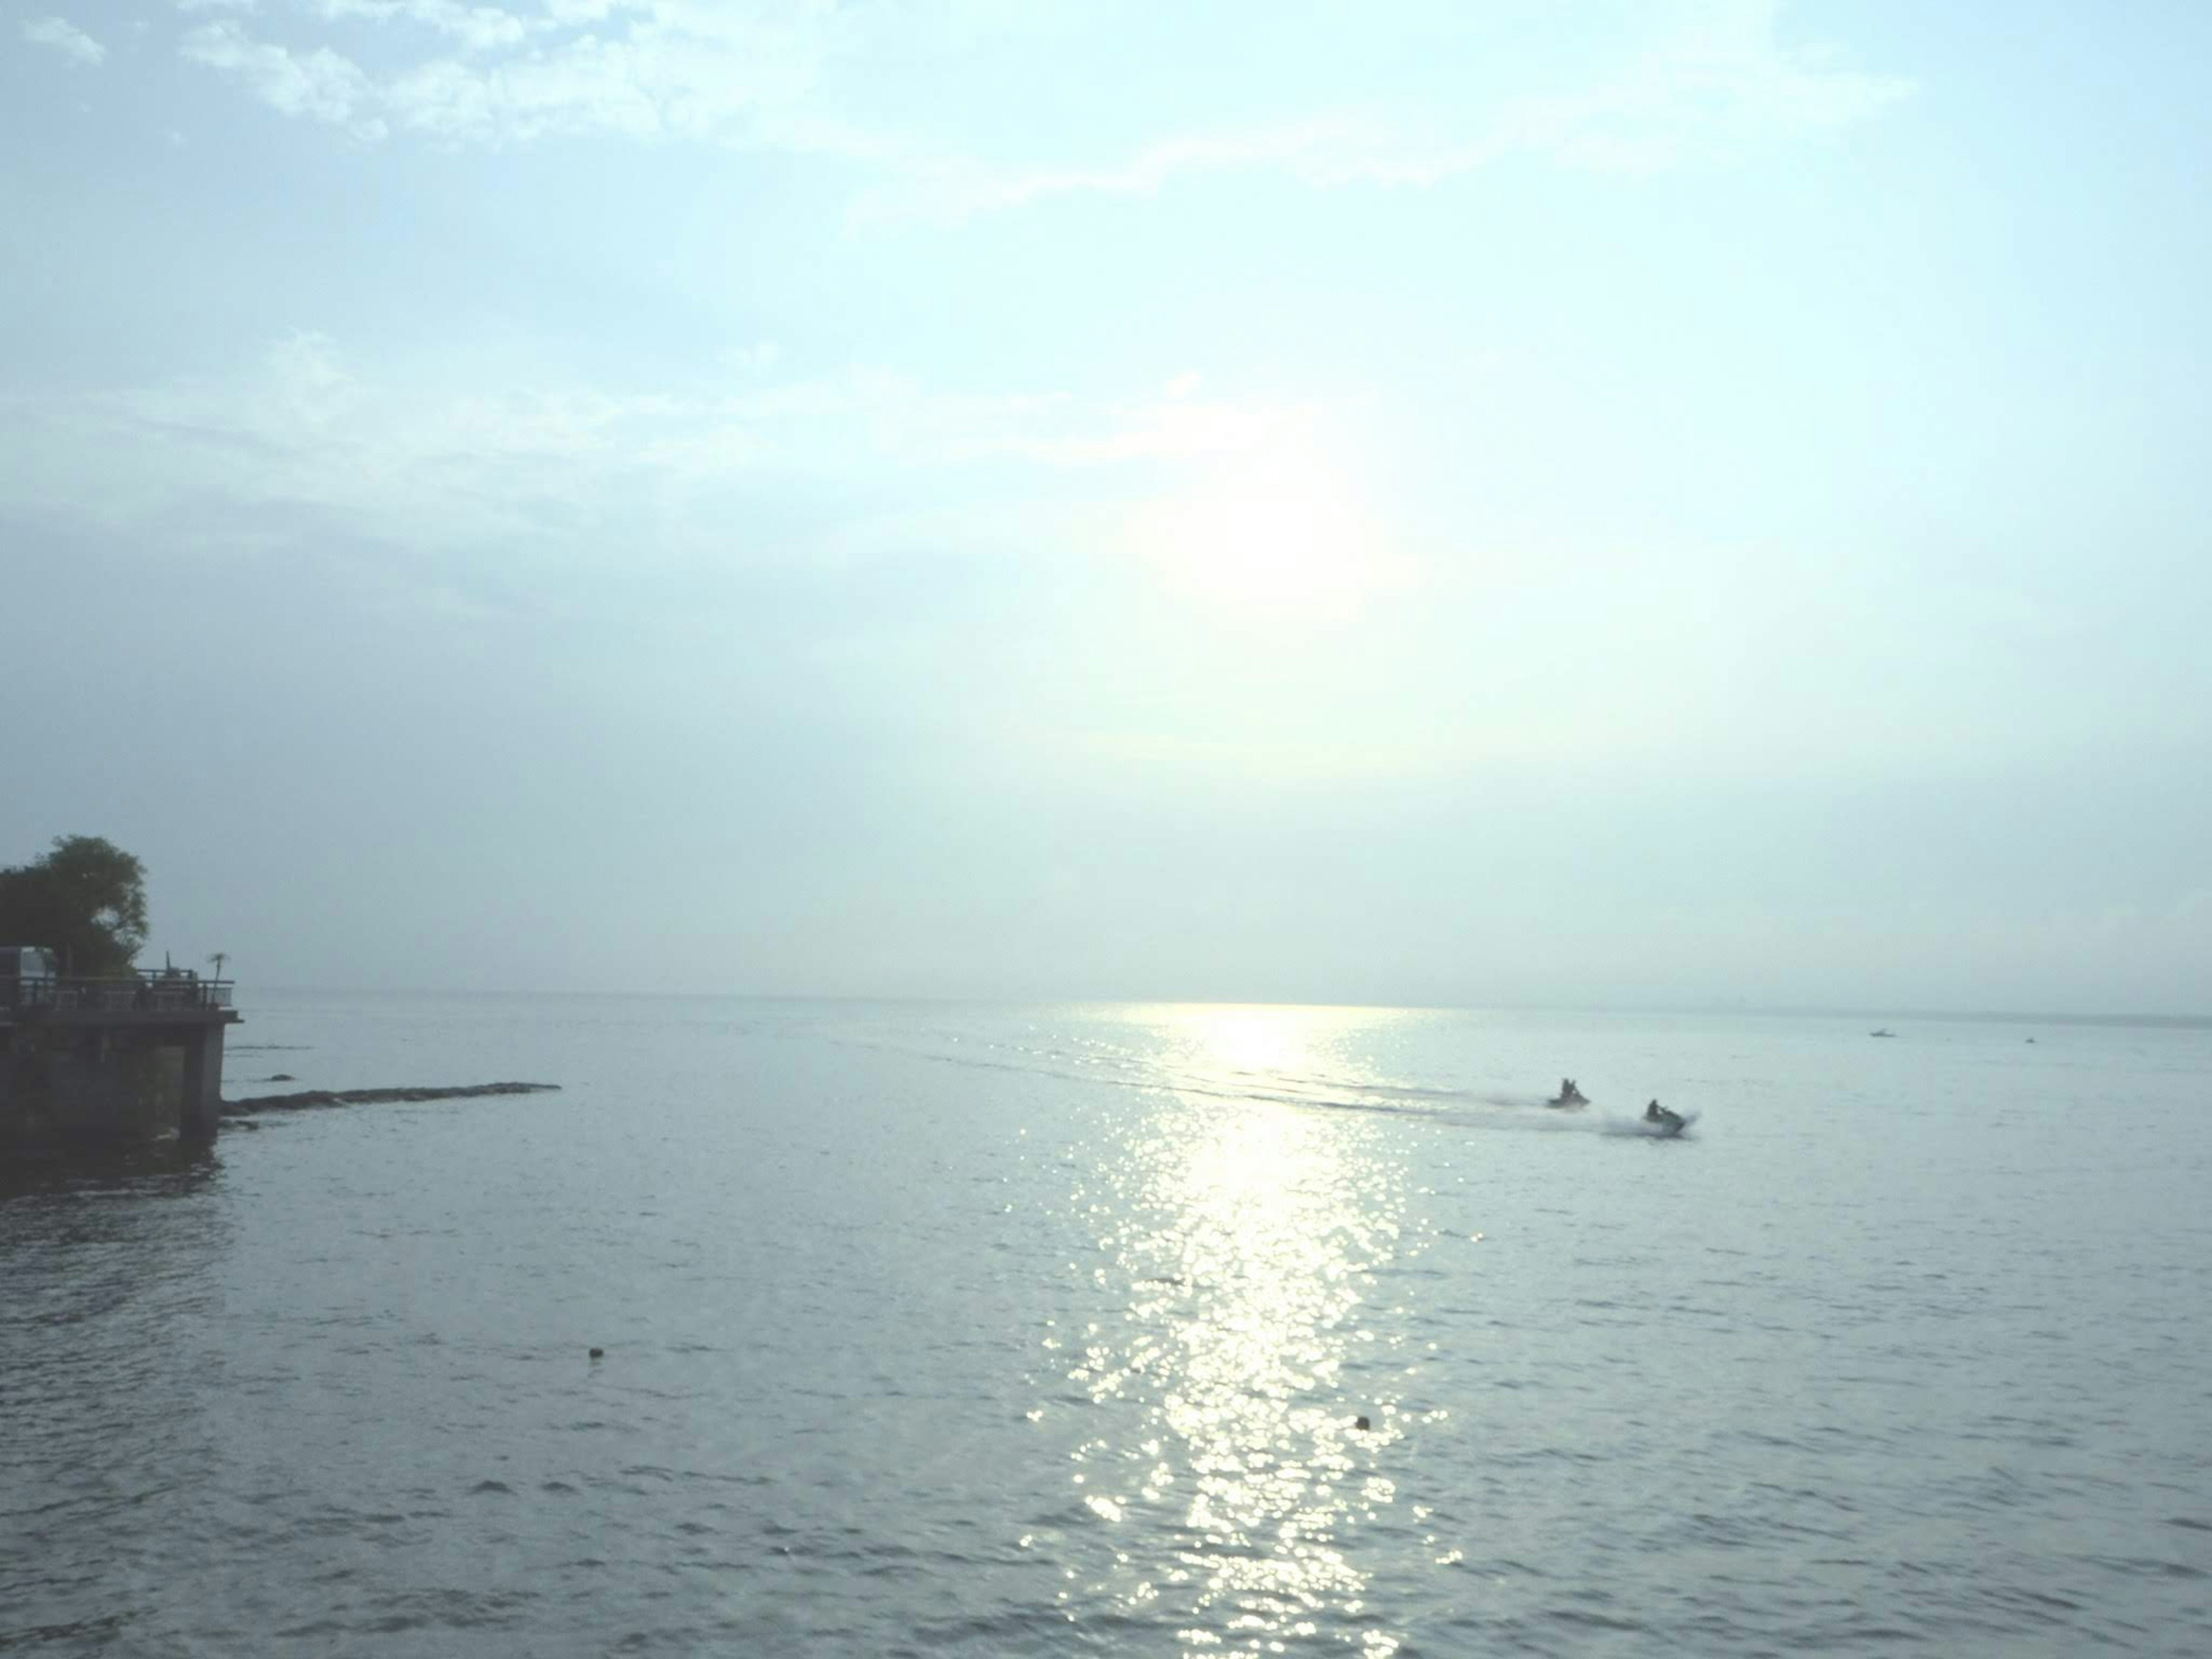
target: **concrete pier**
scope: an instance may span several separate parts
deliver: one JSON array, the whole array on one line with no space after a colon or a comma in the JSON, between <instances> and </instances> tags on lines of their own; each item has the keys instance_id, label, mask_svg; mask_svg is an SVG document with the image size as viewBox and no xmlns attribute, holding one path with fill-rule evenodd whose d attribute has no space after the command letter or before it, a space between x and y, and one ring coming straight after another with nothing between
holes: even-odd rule
<instances>
[{"instance_id":1,"label":"concrete pier","mask_svg":"<svg viewBox=\"0 0 2212 1659\"><path fill-rule=\"evenodd\" d=\"M240 1017L232 1009L230 982L166 971L112 979L0 978L0 1144L41 1141L143 1142L174 1135L188 1139L212 1139L220 1126L224 1031Z\"/></svg>"}]
</instances>

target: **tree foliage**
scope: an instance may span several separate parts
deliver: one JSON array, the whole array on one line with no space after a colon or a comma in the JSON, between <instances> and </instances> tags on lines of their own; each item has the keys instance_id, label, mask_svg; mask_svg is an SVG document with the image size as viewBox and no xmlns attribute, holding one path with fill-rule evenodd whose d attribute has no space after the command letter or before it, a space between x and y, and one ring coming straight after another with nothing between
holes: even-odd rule
<instances>
[{"instance_id":1,"label":"tree foliage","mask_svg":"<svg viewBox=\"0 0 2212 1659\"><path fill-rule=\"evenodd\" d=\"M29 864L0 869L0 943L42 946L56 952L66 972L78 975L128 973L149 931L143 866L138 859L98 836L58 836L49 854Z\"/></svg>"}]
</instances>

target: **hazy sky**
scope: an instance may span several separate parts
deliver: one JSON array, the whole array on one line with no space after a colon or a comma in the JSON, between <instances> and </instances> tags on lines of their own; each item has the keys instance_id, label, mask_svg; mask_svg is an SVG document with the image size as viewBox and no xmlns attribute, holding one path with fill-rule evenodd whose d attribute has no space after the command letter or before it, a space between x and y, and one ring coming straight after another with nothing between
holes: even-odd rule
<instances>
[{"instance_id":1,"label":"hazy sky","mask_svg":"<svg viewBox=\"0 0 2212 1659\"><path fill-rule=\"evenodd\" d=\"M2212 222L2211 7L2193 3L1092 3L1088 0L6 1L0 49L0 863L71 831L108 835L149 865L157 960L226 950L252 983L1483 1002L1697 1002L2212 1012Z\"/></svg>"}]
</instances>

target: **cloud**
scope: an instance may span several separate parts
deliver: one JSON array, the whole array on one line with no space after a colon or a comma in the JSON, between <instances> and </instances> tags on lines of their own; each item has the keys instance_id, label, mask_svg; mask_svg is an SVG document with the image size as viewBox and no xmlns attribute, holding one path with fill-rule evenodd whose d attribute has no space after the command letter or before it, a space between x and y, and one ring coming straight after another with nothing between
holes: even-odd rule
<instances>
[{"instance_id":1,"label":"cloud","mask_svg":"<svg viewBox=\"0 0 2212 1659\"><path fill-rule=\"evenodd\" d=\"M1860 121L1914 94L1910 79L1855 70L1833 45L1785 46L1778 40L1775 0L1731 7L1638 63L1628 73L1582 94L1522 100L1510 108L1498 131L1498 142L1509 148L1548 153L1572 165L1639 172L1695 162L1729 161L1775 140L1802 134L1832 131Z\"/></svg>"},{"instance_id":2,"label":"cloud","mask_svg":"<svg viewBox=\"0 0 2212 1659\"><path fill-rule=\"evenodd\" d=\"M384 26L378 52L393 65L373 76L327 46L301 52L250 33L235 20L203 26L186 34L185 57L227 73L279 112L349 127L367 137L404 130L447 142L506 146L562 135L599 133L646 139L769 143L788 149L870 149L871 144L817 112L800 112L841 27L833 6L800 0L551 0L528 12L442 0L298 0L294 9L325 24ZM434 42L429 53L411 50L402 29Z\"/></svg>"},{"instance_id":3,"label":"cloud","mask_svg":"<svg viewBox=\"0 0 2212 1659\"><path fill-rule=\"evenodd\" d=\"M1726 7L1713 19L1638 59L1626 71L1578 93L1510 99L1474 135L1458 136L1382 111L1340 112L1288 123L1158 141L1121 162L1080 167L994 167L967 161L915 164L906 180L873 191L861 204L862 217L923 216L956 220L1070 194L1150 195L1180 177L1231 171L1284 173L1314 188L1430 186L1518 155L1546 157L1560 165L1602 171L1651 172L1689 165L1726 164L1801 135L1833 131L1872 116L1916 90L1910 80L1855 70L1831 46L1787 47L1778 39L1773 3Z\"/></svg>"},{"instance_id":4,"label":"cloud","mask_svg":"<svg viewBox=\"0 0 2212 1659\"><path fill-rule=\"evenodd\" d=\"M866 163L880 176L857 207L861 218L957 220L1072 194L1144 196L1183 177L1241 171L1285 173L1316 188L1433 185L1516 155L1541 156L1562 166L1632 172L1729 161L1800 137L1835 131L1870 117L1913 91L1906 79L1855 69L1836 47L1784 42L1775 0L1707 0L1694 23L1566 90L1425 109L1419 103L1307 108L1249 125L1157 135L1113 159L1073 161L986 157L960 149L957 109L923 113L947 135L925 143L866 112L916 76L911 15L894 9L841 8L825 0L545 0L507 9L448 0L294 0L288 17L377 32L374 75L327 45L296 50L252 36L234 20L198 27L185 37L186 57L225 71L276 110L374 136L388 129L450 143L502 147L580 133L764 148ZM997 37L1005 51L1024 46L1037 24L974 4L954 5L961 39ZM1060 58L1077 48L1056 37L1043 43Z\"/></svg>"},{"instance_id":5,"label":"cloud","mask_svg":"<svg viewBox=\"0 0 2212 1659\"><path fill-rule=\"evenodd\" d=\"M85 67L94 67L105 61L106 48L82 30L59 16L50 16L23 24L21 33L25 41L54 49L74 64Z\"/></svg>"},{"instance_id":6,"label":"cloud","mask_svg":"<svg viewBox=\"0 0 2212 1659\"><path fill-rule=\"evenodd\" d=\"M451 38L468 51L487 52L521 46L531 34L530 26L522 17L495 7L465 5L455 0L308 0L313 14L325 21L408 21Z\"/></svg>"},{"instance_id":7,"label":"cloud","mask_svg":"<svg viewBox=\"0 0 2212 1659\"><path fill-rule=\"evenodd\" d=\"M732 371L732 389L705 394L569 386L489 389L457 380L442 364L413 371L361 369L325 334L295 330L230 374L60 398L0 395L0 507L33 508L128 526L198 505L321 510L366 533L428 544L484 542L547 544L598 533L609 517L642 514L660 523L712 525L727 517L702 502L807 480L945 489L963 468L993 466L1033 474L1137 465L1186 466L1252 452L1317 418L1312 406L1152 393L1124 402L1085 400L1056 391L958 393L879 369L759 384L771 357Z\"/></svg>"},{"instance_id":8,"label":"cloud","mask_svg":"<svg viewBox=\"0 0 2212 1659\"><path fill-rule=\"evenodd\" d=\"M269 106L285 115L339 125L364 139L381 138L386 128L372 112L377 95L368 76L357 64L325 47L299 53L250 38L240 24L227 21L195 27L185 35L180 49L186 58L232 76Z\"/></svg>"}]
</instances>

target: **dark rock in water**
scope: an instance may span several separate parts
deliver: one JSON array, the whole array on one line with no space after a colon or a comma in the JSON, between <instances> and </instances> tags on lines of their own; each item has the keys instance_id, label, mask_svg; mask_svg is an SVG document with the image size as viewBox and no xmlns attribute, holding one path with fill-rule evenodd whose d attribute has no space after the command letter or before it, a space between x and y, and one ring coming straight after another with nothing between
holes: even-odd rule
<instances>
[{"instance_id":1,"label":"dark rock in water","mask_svg":"<svg viewBox=\"0 0 2212 1659\"><path fill-rule=\"evenodd\" d=\"M589 1349L589 1358L595 1360L604 1358L605 1350L599 1346L593 1346Z\"/></svg>"},{"instance_id":2,"label":"dark rock in water","mask_svg":"<svg viewBox=\"0 0 2212 1659\"><path fill-rule=\"evenodd\" d=\"M1370 1419L1364 1415L1360 1415L1355 1419L1354 1428L1358 1431L1369 1431L1372 1428Z\"/></svg>"},{"instance_id":3,"label":"dark rock in water","mask_svg":"<svg viewBox=\"0 0 2212 1659\"><path fill-rule=\"evenodd\" d=\"M400 1087L349 1091L316 1091L224 1102L223 1111L226 1115L239 1115L265 1111L301 1109L343 1105L441 1100L557 1091L560 1085L525 1082L501 1082L473 1085Z\"/></svg>"}]
</instances>

